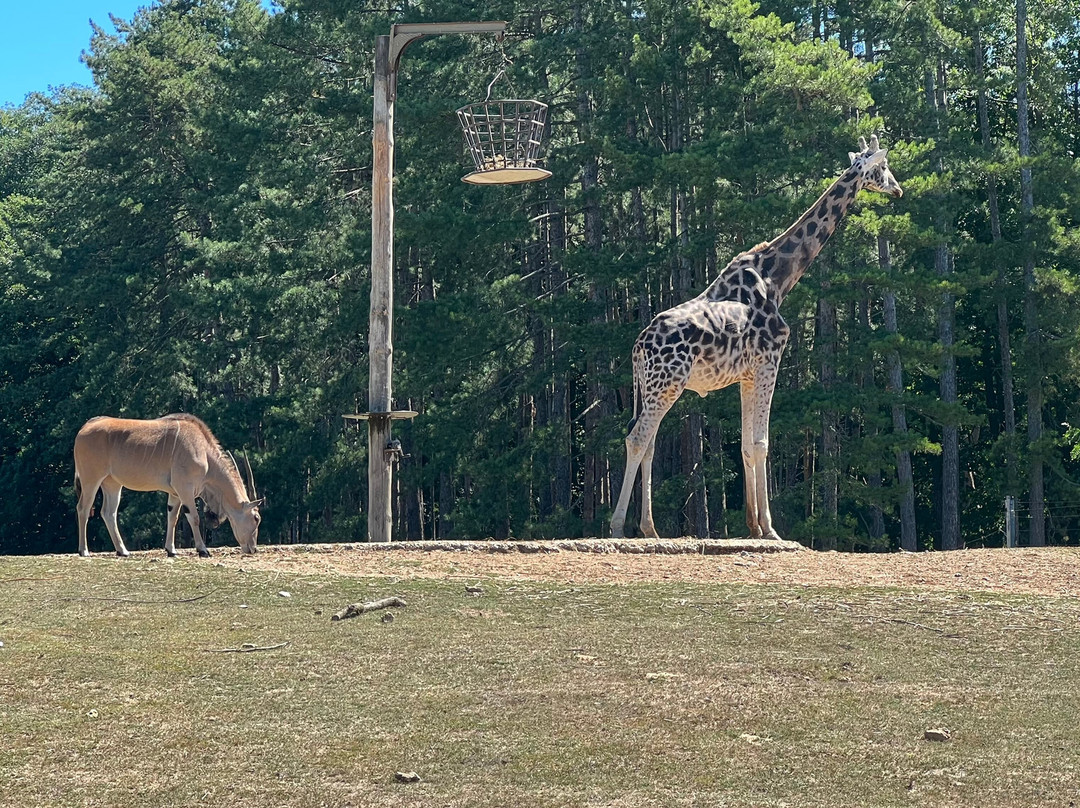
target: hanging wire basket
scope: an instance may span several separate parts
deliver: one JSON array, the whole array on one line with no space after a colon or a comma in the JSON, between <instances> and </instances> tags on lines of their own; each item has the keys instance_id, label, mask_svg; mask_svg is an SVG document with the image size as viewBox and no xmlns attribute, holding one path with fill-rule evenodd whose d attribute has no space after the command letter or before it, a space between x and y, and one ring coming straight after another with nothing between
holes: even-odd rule
<instances>
[{"instance_id":1,"label":"hanging wire basket","mask_svg":"<svg viewBox=\"0 0 1080 808\"><path fill-rule=\"evenodd\" d=\"M476 184L516 184L546 179L551 176L551 172L537 165L548 106L536 100L490 100L465 106L457 110L467 146L476 169L461 179L465 182Z\"/></svg>"}]
</instances>

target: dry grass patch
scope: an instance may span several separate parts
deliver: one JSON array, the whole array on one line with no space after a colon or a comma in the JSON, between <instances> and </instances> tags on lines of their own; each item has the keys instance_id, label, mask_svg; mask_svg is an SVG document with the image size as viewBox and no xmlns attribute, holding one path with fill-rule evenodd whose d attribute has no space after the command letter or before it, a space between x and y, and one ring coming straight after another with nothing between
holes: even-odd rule
<instances>
[{"instance_id":1,"label":"dry grass patch","mask_svg":"<svg viewBox=\"0 0 1080 808\"><path fill-rule=\"evenodd\" d=\"M0 559L0 805L7 806L432 806L746 806L1069 805L1078 793L1080 606L1074 599L933 591L698 583L567 584L487 579L479 596L466 591L462 580L357 578L315 572L287 573L196 561L82 559L72 558ZM335 623L329 617L343 605L395 594L409 603L387 624L378 612ZM922 739L927 727L949 728L953 739L940 744ZM416 771L424 781L399 784L396 771Z\"/></svg>"}]
</instances>

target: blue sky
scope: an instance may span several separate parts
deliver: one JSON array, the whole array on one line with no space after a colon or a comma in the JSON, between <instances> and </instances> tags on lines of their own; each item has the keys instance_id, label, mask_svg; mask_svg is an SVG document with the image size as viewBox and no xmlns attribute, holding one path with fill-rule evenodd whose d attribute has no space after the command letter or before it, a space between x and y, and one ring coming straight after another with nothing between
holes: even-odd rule
<instances>
[{"instance_id":1,"label":"blue sky","mask_svg":"<svg viewBox=\"0 0 1080 808\"><path fill-rule=\"evenodd\" d=\"M80 54L89 48L91 32L90 19L111 33L110 13L129 20L139 7L151 4L150 0L16 0L3 3L0 19L0 104L21 104L27 94L34 91L47 92L50 86L77 84L88 86L92 84L90 72L80 60Z\"/></svg>"}]
</instances>

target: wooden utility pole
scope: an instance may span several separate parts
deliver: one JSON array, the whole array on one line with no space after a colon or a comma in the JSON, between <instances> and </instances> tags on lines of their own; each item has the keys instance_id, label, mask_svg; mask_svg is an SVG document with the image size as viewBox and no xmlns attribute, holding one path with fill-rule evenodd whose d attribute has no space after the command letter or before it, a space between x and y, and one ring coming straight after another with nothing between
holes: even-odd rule
<instances>
[{"instance_id":1,"label":"wooden utility pole","mask_svg":"<svg viewBox=\"0 0 1080 808\"><path fill-rule=\"evenodd\" d=\"M450 33L461 34L504 33L506 22L406 23L393 25L389 34L376 37L374 86L371 281L369 335L369 412L345 415L350 420L368 420L368 483L369 487L368 542L386 542L391 540L392 512L392 470L401 450L391 437L391 421L415 417L415 411L392 411L393 316L393 120L399 60L407 45L425 36Z\"/></svg>"}]
</instances>

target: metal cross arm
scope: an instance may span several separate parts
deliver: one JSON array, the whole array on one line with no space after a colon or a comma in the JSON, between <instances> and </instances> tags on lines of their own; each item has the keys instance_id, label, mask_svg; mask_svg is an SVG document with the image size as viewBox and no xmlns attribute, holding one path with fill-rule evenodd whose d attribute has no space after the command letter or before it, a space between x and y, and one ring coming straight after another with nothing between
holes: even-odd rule
<instances>
[{"instance_id":1,"label":"metal cross arm","mask_svg":"<svg viewBox=\"0 0 1080 808\"><path fill-rule=\"evenodd\" d=\"M501 37L505 31L507 25L506 21L488 21L483 22L404 23L391 25L386 67L392 78L389 90L391 99L396 99L396 75L402 53L411 43L423 37L442 34L486 34L491 33Z\"/></svg>"},{"instance_id":2,"label":"metal cross arm","mask_svg":"<svg viewBox=\"0 0 1080 808\"><path fill-rule=\"evenodd\" d=\"M493 33L501 36L505 31L507 24L504 20L483 22L409 23L391 25L390 62L391 71L397 69L401 54L409 44L422 37L443 34L478 34Z\"/></svg>"}]
</instances>

